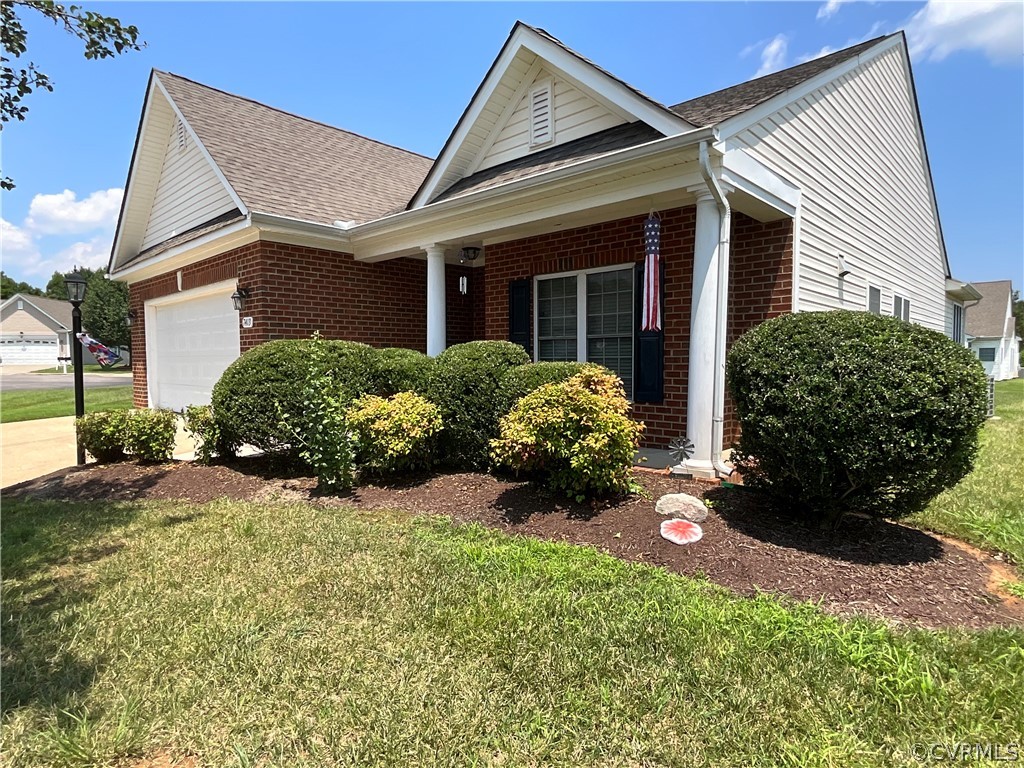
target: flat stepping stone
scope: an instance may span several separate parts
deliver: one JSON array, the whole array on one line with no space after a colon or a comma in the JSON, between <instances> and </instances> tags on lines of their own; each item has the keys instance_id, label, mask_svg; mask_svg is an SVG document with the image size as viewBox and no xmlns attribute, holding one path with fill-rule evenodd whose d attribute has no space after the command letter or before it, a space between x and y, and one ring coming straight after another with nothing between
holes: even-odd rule
<instances>
[{"instance_id":1,"label":"flat stepping stone","mask_svg":"<svg viewBox=\"0 0 1024 768\"><path fill-rule=\"evenodd\" d=\"M704 522L708 515L708 509L701 499L685 493L674 493L662 496L656 503L655 509L659 514L683 519L696 523Z\"/></svg>"},{"instance_id":2,"label":"flat stepping stone","mask_svg":"<svg viewBox=\"0 0 1024 768\"><path fill-rule=\"evenodd\" d=\"M684 545L694 543L698 541L702 538L703 534L702 528L697 524L684 519L670 519L662 522L660 528L661 536L667 540L678 545Z\"/></svg>"}]
</instances>

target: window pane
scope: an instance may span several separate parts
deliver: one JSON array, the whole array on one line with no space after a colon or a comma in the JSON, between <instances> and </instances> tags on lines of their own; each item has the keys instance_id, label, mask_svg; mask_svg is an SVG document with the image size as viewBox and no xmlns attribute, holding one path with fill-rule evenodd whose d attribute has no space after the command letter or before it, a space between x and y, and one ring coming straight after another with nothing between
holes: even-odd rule
<instances>
[{"instance_id":1,"label":"window pane","mask_svg":"<svg viewBox=\"0 0 1024 768\"><path fill-rule=\"evenodd\" d=\"M628 269L591 274L587 276L587 360L603 365L613 371L623 380L627 395L631 397L632 387L633 357L633 269Z\"/></svg>"},{"instance_id":2,"label":"window pane","mask_svg":"<svg viewBox=\"0 0 1024 768\"><path fill-rule=\"evenodd\" d=\"M538 280L538 359L545 361L577 361L577 313L576 290L577 278L573 276Z\"/></svg>"},{"instance_id":3,"label":"window pane","mask_svg":"<svg viewBox=\"0 0 1024 768\"><path fill-rule=\"evenodd\" d=\"M996 350L995 348L980 348L978 351L980 361L985 362L995 362Z\"/></svg>"},{"instance_id":4,"label":"window pane","mask_svg":"<svg viewBox=\"0 0 1024 768\"><path fill-rule=\"evenodd\" d=\"M869 287L869 294L868 311L874 314L880 314L881 310L881 293L880 289L873 287Z\"/></svg>"}]
</instances>

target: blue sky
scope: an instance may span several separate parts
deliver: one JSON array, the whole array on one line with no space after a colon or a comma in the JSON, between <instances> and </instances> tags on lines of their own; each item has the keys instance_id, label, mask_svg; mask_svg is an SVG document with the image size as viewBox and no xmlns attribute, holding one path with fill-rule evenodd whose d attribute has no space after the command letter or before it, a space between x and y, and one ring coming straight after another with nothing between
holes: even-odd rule
<instances>
[{"instance_id":1,"label":"blue sky","mask_svg":"<svg viewBox=\"0 0 1024 768\"><path fill-rule=\"evenodd\" d=\"M86 7L136 25L149 47L109 61L86 61L76 40L24 10L30 59L51 76L56 91L29 96L27 122L6 125L2 133L3 172L14 177L18 189L3 193L3 270L13 276L42 286L54 269L66 270L76 262L98 267L106 262L150 68L163 69L309 117L432 156L438 152L517 18L544 28L570 46L663 103L676 103L880 34L906 27L947 247L955 276L970 280L1013 279L1016 288L1024 282L1024 184L1024 72L1022 68L1023 6L1019 3L867 3L832 0L828 2L759 3L500 3L94 3Z\"/></svg>"}]
</instances>

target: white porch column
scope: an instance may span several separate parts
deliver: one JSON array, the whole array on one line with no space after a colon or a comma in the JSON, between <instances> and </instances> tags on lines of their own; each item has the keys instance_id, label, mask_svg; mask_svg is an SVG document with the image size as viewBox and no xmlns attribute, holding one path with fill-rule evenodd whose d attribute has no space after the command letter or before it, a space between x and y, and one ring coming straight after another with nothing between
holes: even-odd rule
<instances>
[{"instance_id":1,"label":"white porch column","mask_svg":"<svg viewBox=\"0 0 1024 768\"><path fill-rule=\"evenodd\" d=\"M446 295L445 272L445 247L435 244L425 247L427 258L427 274L426 278L427 306L426 328L427 334L427 355L436 356L446 349Z\"/></svg>"},{"instance_id":2,"label":"white porch column","mask_svg":"<svg viewBox=\"0 0 1024 768\"><path fill-rule=\"evenodd\" d=\"M688 374L688 388L686 425L687 437L694 447L693 456L684 464L688 472L701 477L715 477L715 472L712 460L712 430L714 399L714 371L720 232L720 213L717 203L705 187L697 191L694 260Z\"/></svg>"}]
</instances>

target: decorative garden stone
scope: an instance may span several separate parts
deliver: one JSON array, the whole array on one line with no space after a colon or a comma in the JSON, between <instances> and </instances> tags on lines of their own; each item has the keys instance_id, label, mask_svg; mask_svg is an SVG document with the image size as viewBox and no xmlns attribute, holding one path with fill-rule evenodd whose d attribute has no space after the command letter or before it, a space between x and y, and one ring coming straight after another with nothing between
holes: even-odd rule
<instances>
[{"instance_id":1,"label":"decorative garden stone","mask_svg":"<svg viewBox=\"0 0 1024 768\"><path fill-rule=\"evenodd\" d=\"M694 543L700 540L704 533L698 524L682 519L671 519L661 522L660 531L662 537L671 542L680 545L684 545Z\"/></svg>"},{"instance_id":2,"label":"decorative garden stone","mask_svg":"<svg viewBox=\"0 0 1024 768\"><path fill-rule=\"evenodd\" d=\"M660 514L684 519L696 523L703 522L708 516L707 508L701 499L685 493L674 493L662 496L656 503L656 511Z\"/></svg>"}]
</instances>

